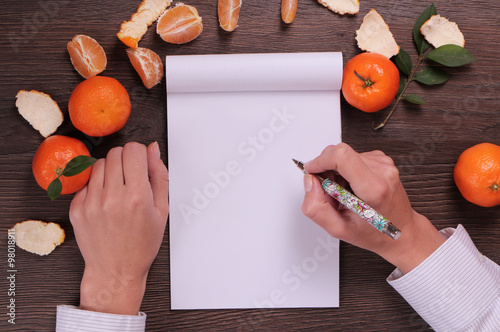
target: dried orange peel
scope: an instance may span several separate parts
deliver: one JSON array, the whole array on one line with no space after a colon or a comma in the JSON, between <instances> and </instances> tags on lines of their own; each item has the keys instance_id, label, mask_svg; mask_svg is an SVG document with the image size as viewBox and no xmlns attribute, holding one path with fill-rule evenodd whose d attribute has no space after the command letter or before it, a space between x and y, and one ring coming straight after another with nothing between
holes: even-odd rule
<instances>
[{"instance_id":1,"label":"dried orange peel","mask_svg":"<svg viewBox=\"0 0 500 332\"><path fill-rule=\"evenodd\" d=\"M27 220L16 224L9 230L9 234L14 236L17 246L26 251L43 256L51 253L56 247L64 242L65 238L65 231L57 224L52 222L48 223L37 220Z\"/></svg>"},{"instance_id":2,"label":"dried orange peel","mask_svg":"<svg viewBox=\"0 0 500 332\"><path fill-rule=\"evenodd\" d=\"M372 9L363 19L363 21L360 27L356 32L356 38L359 48L362 50L374 53L378 53L390 58L399 53L400 48L397 44L392 33L390 32L389 27L381 16L376 10Z\"/></svg>"},{"instance_id":3,"label":"dried orange peel","mask_svg":"<svg viewBox=\"0 0 500 332\"><path fill-rule=\"evenodd\" d=\"M439 15L434 15L422 25L420 30L425 39L432 45L436 48L448 44L452 44L464 47L465 43L464 37L462 33L459 29L457 24Z\"/></svg>"},{"instance_id":4,"label":"dried orange peel","mask_svg":"<svg viewBox=\"0 0 500 332\"><path fill-rule=\"evenodd\" d=\"M16 94L16 106L20 114L31 124L34 129L38 130L43 137L47 137L56 131L63 121L63 115L57 103L47 94L34 90L29 91L21 90Z\"/></svg>"},{"instance_id":5,"label":"dried orange peel","mask_svg":"<svg viewBox=\"0 0 500 332\"><path fill-rule=\"evenodd\" d=\"M334 12L339 14L342 15L348 14L353 15L359 13L360 5L359 0L318 0L319 3L328 8Z\"/></svg>"},{"instance_id":6,"label":"dried orange peel","mask_svg":"<svg viewBox=\"0 0 500 332\"><path fill-rule=\"evenodd\" d=\"M126 45L132 48L138 48L138 43L147 31L147 29L166 9L171 4L172 0L143 0L136 11L131 17L130 21L124 21L121 25L120 30L117 34L118 38Z\"/></svg>"}]
</instances>

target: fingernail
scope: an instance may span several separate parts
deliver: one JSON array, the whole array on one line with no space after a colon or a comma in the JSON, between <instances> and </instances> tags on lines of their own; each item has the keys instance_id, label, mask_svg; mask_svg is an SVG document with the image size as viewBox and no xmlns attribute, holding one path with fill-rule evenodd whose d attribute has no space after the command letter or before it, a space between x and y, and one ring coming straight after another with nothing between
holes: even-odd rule
<instances>
[{"instance_id":1,"label":"fingernail","mask_svg":"<svg viewBox=\"0 0 500 332\"><path fill-rule=\"evenodd\" d=\"M312 189L313 184L312 181L312 176L310 174L306 174L304 177L304 189L306 193L310 192Z\"/></svg>"},{"instance_id":2,"label":"fingernail","mask_svg":"<svg viewBox=\"0 0 500 332\"><path fill-rule=\"evenodd\" d=\"M311 164L311 161L307 161L309 162L304 163L304 167L307 171L308 166Z\"/></svg>"},{"instance_id":3,"label":"fingernail","mask_svg":"<svg viewBox=\"0 0 500 332\"><path fill-rule=\"evenodd\" d=\"M160 159L161 155L161 154L158 142L156 140L153 144L153 152L155 157L159 159Z\"/></svg>"}]
</instances>

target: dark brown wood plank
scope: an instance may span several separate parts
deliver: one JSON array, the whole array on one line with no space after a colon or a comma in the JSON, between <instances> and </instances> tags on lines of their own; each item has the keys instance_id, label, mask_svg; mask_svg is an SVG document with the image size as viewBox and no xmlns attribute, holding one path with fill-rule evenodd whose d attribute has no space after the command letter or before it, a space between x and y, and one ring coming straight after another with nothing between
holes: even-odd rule
<instances>
[{"instance_id":1,"label":"dark brown wood plank","mask_svg":"<svg viewBox=\"0 0 500 332\"><path fill-rule=\"evenodd\" d=\"M66 242L47 257L40 257L16 249L16 326L6 323L7 288L5 259L0 280L0 303L3 309L0 331L53 331L55 324L55 307L59 304L78 304L79 286L83 264L68 217L71 195L51 203L31 176L31 160L43 138L18 114L15 105L15 95L19 89L36 89L50 94L59 104L66 118L58 133L78 137L88 142L95 157L103 157L110 148L133 140L145 143L159 141L166 162L166 110L164 82L151 90L145 89L126 57L125 47L115 36L121 22L135 11L140 1L87 0L83 1L54 0L49 1L27 0L19 2L5 2L0 13L0 60L2 65L0 87L0 229L3 235L0 241L0 252L6 256L6 230L17 222L28 219L38 219L60 223L67 233ZM342 124L344 141L361 151L381 149L394 159L415 209L430 218L438 228L453 227L460 223L466 227L480 251L500 263L500 207L485 209L467 203L460 195L453 182L452 171L457 158L464 149L481 142L500 143L499 99L500 87L499 1L489 0L478 3L462 0L451 1L435 0L438 12L458 23L466 38L466 47L476 55L477 61L465 68L445 69L452 77L445 85L429 88L412 83L409 91L422 95L428 103L423 106L401 104L386 128L378 132L371 131L371 122L381 120L387 111L367 115L342 102ZM174 331L197 330L210 331L301 330L324 331L424 331L428 327L385 281L393 267L377 256L347 244L341 244L340 309L292 309L170 311L168 231L160 252L151 270L142 309L148 314L147 331ZM280 21L280 1L244 1L238 27L233 33L222 32L217 23L217 1L186 2L196 6L203 19L204 31L198 39L185 45L168 45L158 38L152 26L139 45L155 50L161 56L183 54L343 51L345 62L359 52L354 37L364 15L373 7L385 18L400 45L416 60L416 53L411 36L414 20L428 4L416 1L390 1L361 0L361 13L355 16L338 16L312 0L300 0L295 22L290 27ZM108 65L104 75L116 77L130 92L133 110L127 126L116 134L100 139L85 137L73 128L67 115L67 103L72 90L82 79L73 69L65 45L76 34L87 34L98 40L107 52Z\"/></svg>"}]
</instances>

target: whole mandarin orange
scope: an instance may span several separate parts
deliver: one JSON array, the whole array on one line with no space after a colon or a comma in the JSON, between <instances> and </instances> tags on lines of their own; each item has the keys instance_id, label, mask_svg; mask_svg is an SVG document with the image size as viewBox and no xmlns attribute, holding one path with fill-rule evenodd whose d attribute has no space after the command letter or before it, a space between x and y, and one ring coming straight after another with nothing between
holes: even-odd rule
<instances>
[{"instance_id":1,"label":"whole mandarin orange","mask_svg":"<svg viewBox=\"0 0 500 332\"><path fill-rule=\"evenodd\" d=\"M470 202L483 207L491 207L500 204L500 146L489 143L481 143L465 150L459 157L454 170L454 179L457 186L464 198Z\"/></svg>"},{"instance_id":2,"label":"whole mandarin orange","mask_svg":"<svg viewBox=\"0 0 500 332\"><path fill-rule=\"evenodd\" d=\"M94 76L80 83L73 91L68 104L69 115L72 123L77 129L90 136L96 137L109 135L116 132L124 127L130 115L131 109L129 94L120 82L113 78L102 76Z\"/></svg>"},{"instance_id":3,"label":"whole mandarin orange","mask_svg":"<svg viewBox=\"0 0 500 332\"><path fill-rule=\"evenodd\" d=\"M346 65L343 72L342 89L343 96L349 104L365 112L369 113L378 111L385 108L391 104L395 97L399 89L399 71L394 63L381 54L365 52L358 55L349 60Z\"/></svg>"},{"instance_id":4,"label":"whole mandarin orange","mask_svg":"<svg viewBox=\"0 0 500 332\"><path fill-rule=\"evenodd\" d=\"M36 181L40 187L46 190L52 181L61 175L67 163L75 157L81 155L90 156L89 151L83 142L75 138L58 135L52 135L45 139L40 145L36 152L32 162L32 171ZM79 174L69 177L63 175L59 177L62 184L62 189L61 194L70 194L79 190L85 186L89 179L91 171L91 166Z\"/></svg>"}]
</instances>

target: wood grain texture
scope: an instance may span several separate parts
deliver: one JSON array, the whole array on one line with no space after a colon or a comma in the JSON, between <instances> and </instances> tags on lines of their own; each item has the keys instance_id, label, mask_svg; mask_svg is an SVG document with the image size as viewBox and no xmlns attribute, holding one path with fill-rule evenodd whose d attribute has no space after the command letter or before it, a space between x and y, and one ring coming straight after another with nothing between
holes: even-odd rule
<instances>
[{"instance_id":1,"label":"wood grain texture","mask_svg":"<svg viewBox=\"0 0 500 332\"><path fill-rule=\"evenodd\" d=\"M87 142L94 157L104 157L110 148L131 141L147 143L158 140L166 163L166 107L164 82L151 90L145 89L126 56L125 47L116 37L120 24L136 10L139 1L86 0L82 1L46 0L5 1L0 12L0 60L2 65L0 87L0 231L0 255L6 258L6 230L17 222L28 219L38 219L60 223L67 235L65 243L48 256L41 257L16 249L16 326L6 323L7 265L5 259L0 267L1 331L53 331L55 326L55 307L59 304L78 304L79 286L83 264L68 217L71 195L51 202L36 184L31 174L31 160L42 138L18 113L15 106L15 95L19 89L35 89L50 94L63 110L65 121L56 133L78 137ZM386 127L377 133L371 130L372 122L381 120L387 111L371 114L361 113L342 101L343 140L359 151L381 149L393 158L400 169L402 179L415 209L429 217L438 228L453 227L460 223L465 226L480 251L500 263L500 208L481 208L468 203L463 199L453 183L452 170L459 155L464 149L481 142L500 143L499 99L500 91L500 1L435 0L435 4L440 14L458 23L466 39L466 47L476 55L478 61L464 68L445 69L452 77L445 85L428 88L412 82L408 92L420 94L428 103L422 106L401 104ZM375 255L342 242L341 249L340 309L283 309L170 311L169 278L169 245L167 232L161 250L151 269L142 308L148 315L147 331L425 331L427 326L412 309L385 281L393 267ZM364 15L373 7L384 17L399 44L416 60L416 53L411 36L414 21L428 4L415 1L390 1L361 0L361 12L355 16L338 16L313 0L299 0L296 18L290 26L283 23L280 16L280 0L243 2L237 29L229 34L219 27L217 16L217 1L187 2L197 7L205 28L199 38L185 45L168 45L150 28L139 45L155 50L159 55L241 53L343 51L345 62L359 52L354 37ZM124 129L106 138L91 138L78 133L68 120L67 105L71 91L82 79L73 68L66 50L66 44L76 34L89 34L103 46L108 57L108 66L103 74L118 79L130 93L133 113Z\"/></svg>"}]
</instances>

